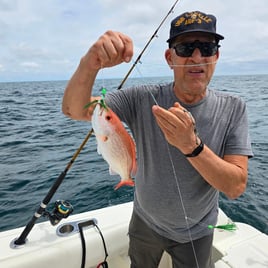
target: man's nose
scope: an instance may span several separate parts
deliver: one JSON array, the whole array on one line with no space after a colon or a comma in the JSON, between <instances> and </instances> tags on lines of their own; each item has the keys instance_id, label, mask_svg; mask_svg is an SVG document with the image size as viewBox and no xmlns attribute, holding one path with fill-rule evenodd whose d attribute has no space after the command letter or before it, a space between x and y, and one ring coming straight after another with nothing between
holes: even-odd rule
<instances>
[{"instance_id":1,"label":"man's nose","mask_svg":"<svg viewBox=\"0 0 268 268\"><path fill-rule=\"evenodd\" d=\"M191 56L191 57L195 59L202 58L202 56L201 52L199 48L195 48Z\"/></svg>"}]
</instances>

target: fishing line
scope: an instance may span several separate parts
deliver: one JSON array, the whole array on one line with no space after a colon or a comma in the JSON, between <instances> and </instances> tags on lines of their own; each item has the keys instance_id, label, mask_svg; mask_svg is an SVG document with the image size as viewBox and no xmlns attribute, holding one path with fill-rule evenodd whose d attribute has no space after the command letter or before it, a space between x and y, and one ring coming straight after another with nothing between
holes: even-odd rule
<instances>
[{"instance_id":1,"label":"fishing line","mask_svg":"<svg viewBox=\"0 0 268 268\"><path fill-rule=\"evenodd\" d=\"M166 140L167 152L168 150L168 155L171 165L173 174L175 179L176 185L179 195L180 200L180 204L182 208L185 220L185 222L189 238L193 252L193 253L197 268L199 268L199 265L197 256L194 245L192 235L190 229L190 225L188 219L189 219L187 215L186 210L183 199L178 176L177 177L175 166L172 157L169 145L169 144ZM152 97L156 105L159 106L154 96L150 90L148 88L148 91Z\"/></svg>"},{"instance_id":2,"label":"fishing line","mask_svg":"<svg viewBox=\"0 0 268 268\"><path fill-rule=\"evenodd\" d=\"M176 67L174 68L179 67L198 67L202 66L213 65L217 63L217 61L213 61L213 62L202 63L196 64L169 64L170 67Z\"/></svg>"},{"instance_id":3,"label":"fishing line","mask_svg":"<svg viewBox=\"0 0 268 268\"><path fill-rule=\"evenodd\" d=\"M156 63L150 64L146 63L142 63L142 65L147 66L156 66L165 67L167 66L175 68L178 67L184 68L187 67L199 67L217 64L217 61L214 61L210 62L203 63L191 64L170 64Z\"/></svg>"},{"instance_id":4,"label":"fishing line","mask_svg":"<svg viewBox=\"0 0 268 268\"><path fill-rule=\"evenodd\" d=\"M157 106L159 106L157 101L155 97L149 89L148 90L148 91L152 98L154 102ZM139 74L143 81L144 80L145 80L141 72L138 67L139 66L136 66L136 70L138 74Z\"/></svg>"},{"instance_id":5,"label":"fishing line","mask_svg":"<svg viewBox=\"0 0 268 268\"><path fill-rule=\"evenodd\" d=\"M198 261L197 256L194 245L191 232L187 214L186 212L186 208L185 208L181 191L179 183L179 179L177 176L173 160L171 154L168 142L166 142L168 153L172 168L173 173L176 183L177 188L179 195L180 200L182 209L184 214L185 220L186 225L188 233L192 248L195 260L197 267L198 268L199 268L199 264Z\"/></svg>"}]
</instances>

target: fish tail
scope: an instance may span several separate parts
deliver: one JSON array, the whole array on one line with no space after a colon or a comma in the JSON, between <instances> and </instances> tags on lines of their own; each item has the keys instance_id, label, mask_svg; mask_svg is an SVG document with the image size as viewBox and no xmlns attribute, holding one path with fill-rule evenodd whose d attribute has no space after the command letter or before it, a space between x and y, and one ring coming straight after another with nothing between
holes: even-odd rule
<instances>
[{"instance_id":1,"label":"fish tail","mask_svg":"<svg viewBox=\"0 0 268 268\"><path fill-rule=\"evenodd\" d=\"M134 181L130 178L127 180L122 180L116 185L114 189L116 190L123 186L132 186L132 188L135 184Z\"/></svg>"}]
</instances>

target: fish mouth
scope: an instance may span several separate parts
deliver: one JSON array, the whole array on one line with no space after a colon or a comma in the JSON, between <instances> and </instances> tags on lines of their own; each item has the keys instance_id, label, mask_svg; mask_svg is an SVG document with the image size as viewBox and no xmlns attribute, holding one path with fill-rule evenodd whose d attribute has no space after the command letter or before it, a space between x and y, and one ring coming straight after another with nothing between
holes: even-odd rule
<instances>
[{"instance_id":1,"label":"fish mouth","mask_svg":"<svg viewBox=\"0 0 268 268\"><path fill-rule=\"evenodd\" d=\"M105 119L105 120L109 122L112 118L112 116L108 113L106 113L106 116L105 114L103 115L104 112L109 112L108 111L107 105L106 107L103 106L99 103L98 103L100 107L100 109L98 115L98 116L102 117L102 115Z\"/></svg>"},{"instance_id":2,"label":"fish mouth","mask_svg":"<svg viewBox=\"0 0 268 268\"><path fill-rule=\"evenodd\" d=\"M99 115L100 116L102 116L102 114L104 111L108 111L109 110L107 106L104 102L105 101L102 100L98 101L97 105L99 105L99 110L100 108Z\"/></svg>"},{"instance_id":3,"label":"fish mouth","mask_svg":"<svg viewBox=\"0 0 268 268\"><path fill-rule=\"evenodd\" d=\"M99 106L99 110L98 115L101 116L102 116L102 115L104 111L104 106L99 102L98 102L95 108L96 110L97 106Z\"/></svg>"},{"instance_id":4,"label":"fish mouth","mask_svg":"<svg viewBox=\"0 0 268 268\"><path fill-rule=\"evenodd\" d=\"M99 116L103 116L102 115L104 111L103 107L101 110L100 108L99 115Z\"/></svg>"}]
</instances>

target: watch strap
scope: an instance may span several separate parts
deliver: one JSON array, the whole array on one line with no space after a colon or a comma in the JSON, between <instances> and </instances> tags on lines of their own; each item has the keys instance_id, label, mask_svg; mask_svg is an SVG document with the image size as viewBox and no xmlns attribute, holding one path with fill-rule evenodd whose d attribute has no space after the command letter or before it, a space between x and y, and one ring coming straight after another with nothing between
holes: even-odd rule
<instances>
[{"instance_id":1,"label":"watch strap","mask_svg":"<svg viewBox=\"0 0 268 268\"><path fill-rule=\"evenodd\" d=\"M188 154L183 154L187 157L195 157L197 156L203 151L204 147L203 141L200 139L200 144L194 149L192 153Z\"/></svg>"}]
</instances>

